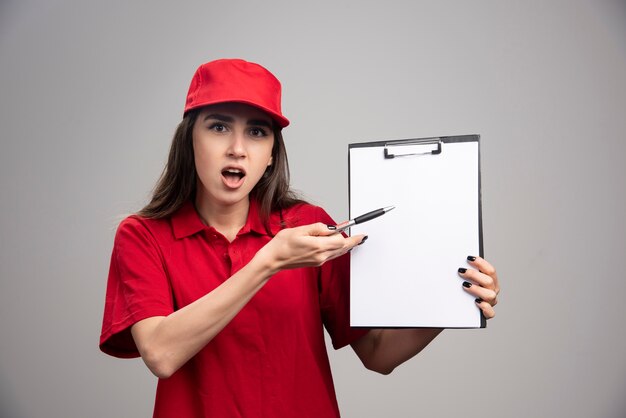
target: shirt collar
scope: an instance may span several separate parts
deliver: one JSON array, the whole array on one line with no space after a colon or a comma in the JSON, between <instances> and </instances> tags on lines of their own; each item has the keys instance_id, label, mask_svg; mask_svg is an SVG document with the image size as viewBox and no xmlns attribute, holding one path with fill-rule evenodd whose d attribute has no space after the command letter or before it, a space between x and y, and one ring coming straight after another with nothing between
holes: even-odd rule
<instances>
[{"instance_id":1,"label":"shirt collar","mask_svg":"<svg viewBox=\"0 0 626 418\"><path fill-rule=\"evenodd\" d=\"M256 199L252 198L251 197L248 215L246 222L238 234L241 235L250 232L254 232L261 235L269 235L267 231L260 215L260 205ZM272 236L277 234L280 230L280 213L271 213L269 219L269 228Z\"/></svg>"},{"instance_id":2,"label":"shirt collar","mask_svg":"<svg viewBox=\"0 0 626 418\"><path fill-rule=\"evenodd\" d=\"M171 219L174 235L176 239L185 238L210 227L205 225L195 208L195 206L191 200L187 200L180 209L173 214ZM264 225L260 216L260 210L258 202L254 199L250 199L250 203L248 215L246 222L238 234L239 235L252 232L262 235L268 235ZM280 215L273 212L270 216L270 230L273 236L280 231Z\"/></svg>"},{"instance_id":3,"label":"shirt collar","mask_svg":"<svg viewBox=\"0 0 626 418\"><path fill-rule=\"evenodd\" d=\"M182 207L173 214L171 220L173 230L175 238L178 239L190 236L204 229L208 228L203 222L198 214L192 201L189 200L184 203Z\"/></svg>"}]
</instances>

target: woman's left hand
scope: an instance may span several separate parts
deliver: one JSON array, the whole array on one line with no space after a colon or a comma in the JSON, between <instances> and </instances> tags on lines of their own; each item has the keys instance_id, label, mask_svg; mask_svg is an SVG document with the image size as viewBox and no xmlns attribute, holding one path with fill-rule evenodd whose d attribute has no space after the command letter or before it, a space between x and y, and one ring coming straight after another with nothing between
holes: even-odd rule
<instances>
[{"instance_id":1,"label":"woman's left hand","mask_svg":"<svg viewBox=\"0 0 626 418\"><path fill-rule=\"evenodd\" d=\"M465 281L463 282L464 290L476 297L477 305L482 311L486 319L492 319L495 315L495 311L493 307L498 303L497 299L500 289L497 274L495 268L485 260L480 257L467 256L468 264L475 268L459 268L458 273Z\"/></svg>"}]
</instances>

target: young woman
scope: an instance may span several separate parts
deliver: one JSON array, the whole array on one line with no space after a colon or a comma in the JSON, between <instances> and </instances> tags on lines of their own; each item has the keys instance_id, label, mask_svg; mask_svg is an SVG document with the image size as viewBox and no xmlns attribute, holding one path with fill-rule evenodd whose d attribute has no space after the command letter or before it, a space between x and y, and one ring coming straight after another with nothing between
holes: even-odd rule
<instances>
[{"instance_id":1,"label":"young woman","mask_svg":"<svg viewBox=\"0 0 626 418\"><path fill-rule=\"evenodd\" d=\"M281 130L290 123L281 113L281 87L279 81L262 66L241 60L231 59L210 62L199 67L192 80L182 120L174 136L168 162L148 205L122 222L117 231L111 261L100 347L104 352L117 357L140 357L159 379L154 410L154 417L339 417L323 333L326 327L336 349L350 344L366 368L385 374L423 349L442 330L438 329L377 330L351 329L349 323L349 250L365 241L366 235L346 237L333 231L334 221L321 209L297 199L289 189L288 165ZM464 289L477 298L477 306L491 319L499 288L494 267L479 257L468 257L471 268L460 274L465 280Z\"/></svg>"}]
</instances>

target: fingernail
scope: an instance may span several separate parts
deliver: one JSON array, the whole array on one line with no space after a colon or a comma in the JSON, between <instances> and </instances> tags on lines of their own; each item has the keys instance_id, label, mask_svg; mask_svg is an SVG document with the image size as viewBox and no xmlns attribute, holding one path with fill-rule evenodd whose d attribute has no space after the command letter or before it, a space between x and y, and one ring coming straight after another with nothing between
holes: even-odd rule
<instances>
[{"instance_id":1,"label":"fingernail","mask_svg":"<svg viewBox=\"0 0 626 418\"><path fill-rule=\"evenodd\" d=\"M469 282L465 281L464 283L463 281L463 286L467 288L469 288L473 285Z\"/></svg>"},{"instance_id":2,"label":"fingernail","mask_svg":"<svg viewBox=\"0 0 626 418\"><path fill-rule=\"evenodd\" d=\"M476 300L475 298L475 302L478 304L479 304L483 301L482 300L481 298L477 298Z\"/></svg>"},{"instance_id":3,"label":"fingernail","mask_svg":"<svg viewBox=\"0 0 626 418\"><path fill-rule=\"evenodd\" d=\"M362 240L358 245L362 245L368 238L367 234L366 236L364 236Z\"/></svg>"},{"instance_id":4,"label":"fingernail","mask_svg":"<svg viewBox=\"0 0 626 418\"><path fill-rule=\"evenodd\" d=\"M465 268L459 268L458 271L460 273L466 273L467 269Z\"/></svg>"},{"instance_id":5,"label":"fingernail","mask_svg":"<svg viewBox=\"0 0 626 418\"><path fill-rule=\"evenodd\" d=\"M467 256L467 260L470 261L475 261L476 259L476 257L474 256L469 255L471 256Z\"/></svg>"},{"instance_id":6,"label":"fingernail","mask_svg":"<svg viewBox=\"0 0 626 418\"><path fill-rule=\"evenodd\" d=\"M336 226L334 225L327 225L327 228L330 230L336 230Z\"/></svg>"}]
</instances>

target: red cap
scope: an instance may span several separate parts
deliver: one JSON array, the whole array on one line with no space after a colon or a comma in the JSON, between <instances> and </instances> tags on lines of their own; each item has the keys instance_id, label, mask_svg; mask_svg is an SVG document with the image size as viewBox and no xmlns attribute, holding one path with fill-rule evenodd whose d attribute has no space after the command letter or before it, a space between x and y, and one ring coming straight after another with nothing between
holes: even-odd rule
<instances>
[{"instance_id":1,"label":"red cap","mask_svg":"<svg viewBox=\"0 0 626 418\"><path fill-rule=\"evenodd\" d=\"M266 112L283 128L289 125L289 120L282 115L281 108L281 85L278 79L265 68L257 64L238 59L221 59L203 64L198 68L193 77L188 91L184 113L199 107L226 102L237 102L252 105Z\"/></svg>"}]
</instances>

